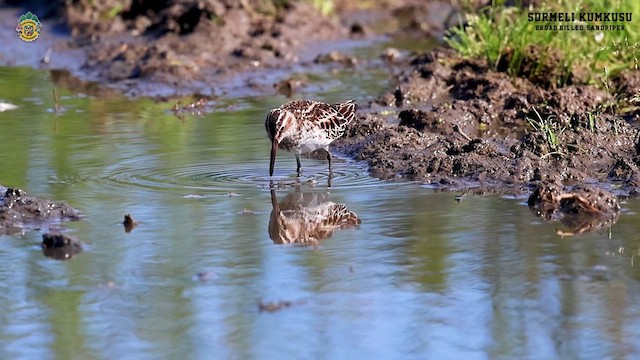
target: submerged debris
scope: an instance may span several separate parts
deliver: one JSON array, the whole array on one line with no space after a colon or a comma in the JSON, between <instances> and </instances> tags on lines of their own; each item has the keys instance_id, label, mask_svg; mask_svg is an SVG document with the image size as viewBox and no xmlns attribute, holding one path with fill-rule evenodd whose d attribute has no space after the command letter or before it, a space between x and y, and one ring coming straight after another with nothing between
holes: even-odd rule
<instances>
[{"instance_id":1,"label":"submerged debris","mask_svg":"<svg viewBox=\"0 0 640 360\"><path fill-rule=\"evenodd\" d=\"M124 227L126 233L130 233L136 226L137 228L138 223L134 221L134 220L130 214L126 214L124 217L124 221L122 223Z\"/></svg>"},{"instance_id":2,"label":"submerged debris","mask_svg":"<svg viewBox=\"0 0 640 360\"><path fill-rule=\"evenodd\" d=\"M290 301L281 300L276 302L263 302L261 298L258 303L258 308L260 312L267 312L271 313L279 311L292 306L294 303Z\"/></svg>"},{"instance_id":3,"label":"submerged debris","mask_svg":"<svg viewBox=\"0 0 640 360\"><path fill-rule=\"evenodd\" d=\"M325 54L318 55L313 61L318 64L337 63L346 66L354 66L358 64L357 58L350 56L348 56L336 51L332 51L332 52Z\"/></svg>"},{"instance_id":4,"label":"submerged debris","mask_svg":"<svg viewBox=\"0 0 640 360\"><path fill-rule=\"evenodd\" d=\"M192 276L192 280L194 281L201 282L205 282L212 279L216 277L216 274L212 272L206 271L202 271Z\"/></svg>"},{"instance_id":5,"label":"submerged debris","mask_svg":"<svg viewBox=\"0 0 640 360\"><path fill-rule=\"evenodd\" d=\"M47 257L53 258L59 260L66 260L81 252L83 248L82 243L73 237L61 233L53 232L51 233L46 233L42 235L42 244L43 254Z\"/></svg>"},{"instance_id":6,"label":"submerged debris","mask_svg":"<svg viewBox=\"0 0 640 360\"><path fill-rule=\"evenodd\" d=\"M183 120L185 114L189 114L193 115L202 116L206 113L210 113L213 109L209 105L209 100L203 97L196 100L185 105L182 104L182 100L180 100L172 107L171 112L177 117L181 120Z\"/></svg>"},{"instance_id":7,"label":"submerged debris","mask_svg":"<svg viewBox=\"0 0 640 360\"><path fill-rule=\"evenodd\" d=\"M568 272L561 272L557 275L560 280L567 281L578 281L591 282L606 281L610 281L614 278L609 269L606 265L595 265L590 268L584 270L580 270Z\"/></svg>"}]
</instances>

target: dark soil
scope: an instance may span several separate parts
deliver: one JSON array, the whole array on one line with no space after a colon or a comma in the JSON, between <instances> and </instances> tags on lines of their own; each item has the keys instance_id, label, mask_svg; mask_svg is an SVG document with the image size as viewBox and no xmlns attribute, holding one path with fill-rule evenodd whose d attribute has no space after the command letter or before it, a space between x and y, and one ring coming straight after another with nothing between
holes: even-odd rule
<instances>
[{"instance_id":1,"label":"dark soil","mask_svg":"<svg viewBox=\"0 0 640 360\"><path fill-rule=\"evenodd\" d=\"M189 93L198 92L204 95L213 95L221 92L217 84L224 81L225 77L241 72L254 71L261 68L277 67L297 60L297 52L307 39L327 40L347 36L336 22L319 15L313 7L306 3L296 3L280 8L264 7L270 2L221 0L205 2L173 0L161 2L134 1L131 6L114 17L103 22L93 21L94 15L110 8L109 1L88 8L82 1L67 8L67 21L75 38L71 45L87 48L86 68L96 72L99 79L137 88L135 79L144 79L145 83L169 85L172 90ZM145 94L145 89L137 89Z\"/></svg>"},{"instance_id":2,"label":"dark soil","mask_svg":"<svg viewBox=\"0 0 640 360\"><path fill-rule=\"evenodd\" d=\"M9 234L19 232L28 229L33 229L41 227L49 227L62 221L68 221L79 220L79 215L78 211L65 204L61 204L27 195L24 191L12 188L5 188L0 185L0 191L3 195L0 198L0 234Z\"/></svg>"}]
</instances>

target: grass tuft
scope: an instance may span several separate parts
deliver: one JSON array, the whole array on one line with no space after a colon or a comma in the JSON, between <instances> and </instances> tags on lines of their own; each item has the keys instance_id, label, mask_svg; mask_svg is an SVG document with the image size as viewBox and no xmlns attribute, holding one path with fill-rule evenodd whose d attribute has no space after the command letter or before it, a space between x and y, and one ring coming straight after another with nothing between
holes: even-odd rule
<instances>
[{"instance_id":1,"label":"grass tuft","mask_svg":"<svg viewBox=\"0 0 640 360\"><path fill-rule=\"evenodd\" d=\"M558 123L552 119L556 116L551 115L546 118L542 118L539 112L533 106L533 110L537 118L533 118L525 117L531 127L542 135L549 148L549 152L545 155L557 154L562 155L560 152L560 144L559 137L566 129L566 127L560 128Z\"/></svg>"},{"instance_id":2,"label":"grass tuft","mask_svg":"<svg viewBox=\"0 0 640 360\"><path fill-rule=\"evenodd\" d=\"M465 14L466 26L451 29L446 33L445 42L464 56L484 58L494 70L505 71L513 76L522 76L534 80L541 77L553 79L551 83L545 85L552 87L559 87L574 83L594 83L607 87L608 83L597 82L599 75L604 67L608 70L607 79L625 69L638 69L640 41L640 2L616 0L607 1L593 0L572 1L560 0L544 2L538 8L505 7L496 2L473 14ZM631 22L580 22L577 15L581 13L632 13L633 18ZM551 12L576 13L576 20L572 22L541 22L529 21L528 15L533 12L547 13ZM584 30L544 30L536 29L536 25L541 26L547 25L582 26ZM588 30L587 27L597 25L624 25L624 30Z\"/></svg>"}]
</instances>

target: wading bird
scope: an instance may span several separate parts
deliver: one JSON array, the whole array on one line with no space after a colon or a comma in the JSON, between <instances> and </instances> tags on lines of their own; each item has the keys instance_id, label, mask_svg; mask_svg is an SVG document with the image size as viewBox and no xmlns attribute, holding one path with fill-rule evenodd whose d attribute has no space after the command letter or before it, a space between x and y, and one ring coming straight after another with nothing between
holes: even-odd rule
<instances>
[{"instance_id":1,"label":"wading bird","mask_svg":"<svg viewBox=\"0 0 640 360\"><path fill-rule=\"evenodd\" d=\"M294 153L297 161L297 175L301 176L300 154L306 154L319 149L324 149L329 163L329 171L331 175L331 155L328 148L329 144L343 135L346 127L355 117L357 105L352 101L333 105L309 100L299 100L289 102L276 109L271 110L266 118L265 125L269 138L272 143L269 173L272 177L278 148Z\"/></svg>"}]
</instances>

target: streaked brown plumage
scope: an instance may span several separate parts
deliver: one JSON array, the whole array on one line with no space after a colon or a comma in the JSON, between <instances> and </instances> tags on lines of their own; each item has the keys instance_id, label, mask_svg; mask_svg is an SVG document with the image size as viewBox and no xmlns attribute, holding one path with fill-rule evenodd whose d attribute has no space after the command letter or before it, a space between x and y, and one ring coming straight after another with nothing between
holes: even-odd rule
<instances>
[{"instance_id":1,"label":"streaked brown plumage","mask_svg":"<svg viewBox=\"0 0 640 360\"><path fill-rule=\"evenodd\" d=\"M294 153L297 161L297 175L301 174L300 154L306 154L321 148L326 151L331 173L331 155L328 148L329 144L344 134L347 125L354 119L357 105L352 101L333 105L309 100L299 100L290 102L270 111L265 120L265 127L272 145L269 174L273 175L275 161L277 149L282 149Z\"/></svg>"},{"instance_id":2,"label":"streaked brown plumage","mask_svg":"<svg viewBox=\"0 0 640 360\"><path fill-rule=\"evenodd\" d=\"M296 191L287 195L282 201L278 202L275 191L271 190L272 209L268 230L270 237L275 244L290 244L315 245L321 240L331 237L336 230L353 228L359 225L361 221L357 214L349 210L345 204L337 204L331 201L328 194L324 193L304 192Z\"/></svg>"}]
</instances>

